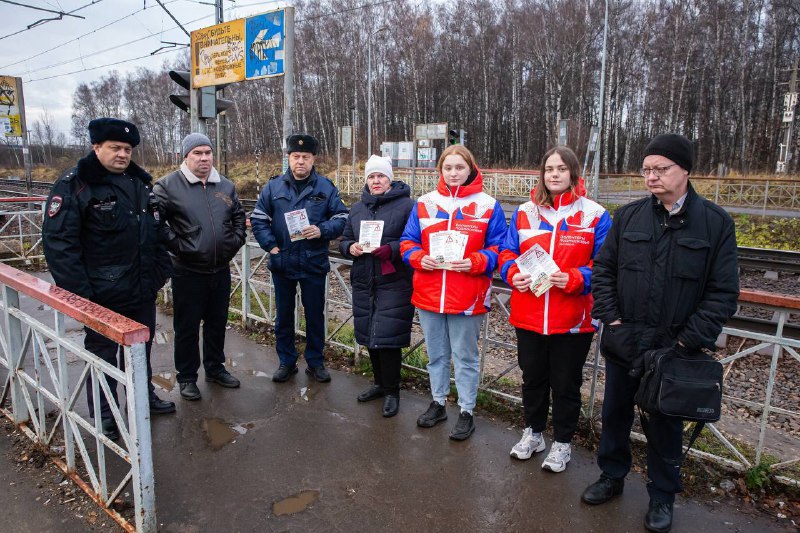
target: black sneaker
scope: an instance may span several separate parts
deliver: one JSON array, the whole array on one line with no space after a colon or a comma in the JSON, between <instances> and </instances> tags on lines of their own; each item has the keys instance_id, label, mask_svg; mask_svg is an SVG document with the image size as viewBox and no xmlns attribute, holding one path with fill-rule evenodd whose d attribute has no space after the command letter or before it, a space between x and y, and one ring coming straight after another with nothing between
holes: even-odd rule
<instances>
[{"instance_id":1,"label":"black sneaker","mask_svg":"<svg viewBox=\"0 0 800 533\"><path fill-rule=\"evenodd\" d=\"M213 382L227 388L236 388L240 387L240 381L236 378L231 375L227 370L223 370L217 374L211 375L206 374L205 381L208 382Z\"/></svg>"},{"instance_id":2,"label":"black sneaker","mask_svg":"<svg viewBox=\"0 0 800 533\"><path fill-rule=\"evenodd\" d=\"M452 430L450 434L450 439L460 441L465 440L471 436L475 429L473 418L473 415L465 411L461 411L459 418Z\"/></svg>"},{"instance_id":3,"label":"black sneaker","mask_svg":"<svg viewBox=\"0 0 800 533\"><path fill-rule=\"evenodd\" d=\"M447 420L447 414L444 406L435 401L432 401L427 411L420 416L417 421L417 426L422 427L429 428L434 426L438 423Z\"/></svg>"},{"instance_id":4,"label":"black sneaker","mask_svg":"<svg viewBox=\"0 0 800 533\"><path fill-rule=\"evenodd\" d=\"M297 366L293 365L285 365L281 364L276 372L273 374L272 379L273 382L286 382L290 377L298 372Z\"/></svg>"},{"instance_id":5,"label":"black sneaker","mask_svg":"<svg viewBox=\"0 0 800 533\"><path fill-rule=\"evenodd\" d=\"M310 367L306 368L305 373L312 377L316 381L322 383L330 382L331 378L330 374L327 369L323 366L319 366L315 367Z\"/></svg>"}]
</instances>

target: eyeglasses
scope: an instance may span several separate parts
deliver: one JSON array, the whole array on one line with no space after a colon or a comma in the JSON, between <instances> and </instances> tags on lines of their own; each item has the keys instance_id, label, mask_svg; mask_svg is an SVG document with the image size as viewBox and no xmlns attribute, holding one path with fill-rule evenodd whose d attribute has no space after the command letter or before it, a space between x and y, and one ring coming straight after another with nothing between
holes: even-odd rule
<instances>
[{"instance_id":1,"label":"eyeglasses","mask_svg":"<svg viewBox=\"0 0 800 533\"><path fill-rule=\"evenodd\" d=\"M643 177L647 178L648 174L652 173L655 177L659 178L662 177L667 170L676 165L677 164L672 164L664 167L650 168L644 168L640 169L640 173Z\"/></svg>"}]
</instances>

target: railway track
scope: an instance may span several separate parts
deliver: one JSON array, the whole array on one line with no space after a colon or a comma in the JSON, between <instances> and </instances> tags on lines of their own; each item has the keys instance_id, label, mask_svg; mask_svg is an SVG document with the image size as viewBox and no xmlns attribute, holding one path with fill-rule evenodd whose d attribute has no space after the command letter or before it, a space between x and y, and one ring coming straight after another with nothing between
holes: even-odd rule
<instances>
[{"instance_id":1,"label":"railway track","mask_svg":"<svg viewBox=\"0 0 800 533\"><path fill-rule=\"evenodd\" d=\"M738 252L738 259L740 267L758 270L787 272L800 274L800 252L794 251L776 250L759 248L739 247ZM25 182L21 180L9 179L0 179L0 195L19 195L24 194ZM38 194L49 192L52 183L41 181L32 181L32 190ZM243 206L247 212L251 212L255 207L256 199L241 199ZM8 187L15 187L9 190Z\"/></svg>"}]
</instances>

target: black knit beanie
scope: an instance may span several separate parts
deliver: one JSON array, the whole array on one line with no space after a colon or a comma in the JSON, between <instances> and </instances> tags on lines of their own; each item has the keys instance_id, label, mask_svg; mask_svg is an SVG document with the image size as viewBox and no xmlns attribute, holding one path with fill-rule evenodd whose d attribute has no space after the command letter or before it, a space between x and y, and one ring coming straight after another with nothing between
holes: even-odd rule
<instances>
[{"instance_id":1,"label":"black knit beanie","mask_svg":"<svg viewBox=\"0 0 800 533\"><path fill-rule=\"evenodd\" d=\"M691 141L682 135L676 134L661 134L654 137L645 149L643 158L652 155L660 155L669 159L687 171L691 173L694 162L694 147Z\"/></svg>"}]
</instances>

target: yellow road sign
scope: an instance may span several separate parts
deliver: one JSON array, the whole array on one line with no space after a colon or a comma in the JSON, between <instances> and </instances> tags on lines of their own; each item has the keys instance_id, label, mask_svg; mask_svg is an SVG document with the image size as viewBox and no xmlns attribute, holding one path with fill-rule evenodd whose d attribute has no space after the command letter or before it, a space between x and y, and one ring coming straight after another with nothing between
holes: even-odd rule
<instances>
[{"instance_id":1,"label":"yellow road sign","mask_svg":"<svg viewBox=\"0 0 800 533\"><path fill-rule=\"evenodd\" d=\"M198 88L241 81L245 80L245 19L237 19L191 32L192 80L192 88Z\"/></svg>"}]
</instances>

